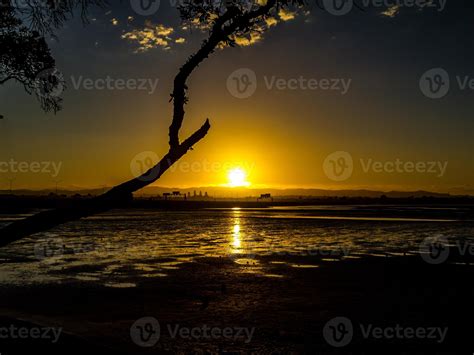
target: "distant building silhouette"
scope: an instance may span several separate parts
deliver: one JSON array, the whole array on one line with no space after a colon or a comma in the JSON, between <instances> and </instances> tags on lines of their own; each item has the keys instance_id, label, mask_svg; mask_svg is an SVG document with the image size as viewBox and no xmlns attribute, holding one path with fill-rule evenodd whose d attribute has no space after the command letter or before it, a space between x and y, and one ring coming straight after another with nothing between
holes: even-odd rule
<instances>
[{"instance_id":1,"label":"distant building silhouette","mask_svg":"<svg viewBox=\"0 0 474 355\"><path fill-rule=\"evenodd\" d=\"M270 193L266 194L261 194L259 198L256 200L271 200L273 203L273 199Z\"/></svg>"}]
</instances>

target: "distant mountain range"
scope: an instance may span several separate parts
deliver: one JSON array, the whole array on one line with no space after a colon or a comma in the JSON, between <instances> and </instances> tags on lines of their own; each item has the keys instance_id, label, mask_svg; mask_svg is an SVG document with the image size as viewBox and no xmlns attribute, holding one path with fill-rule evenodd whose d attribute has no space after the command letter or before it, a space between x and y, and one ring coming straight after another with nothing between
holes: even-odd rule
<instances>
[{"instance_id":1,"label":"distant mountain range","mask_svg":"<svg viewBox=\"0 0 474 355\"><path fill-rule=\"evenodd\" d=\"M456 189L449 193L439 193L420 190L416 191L389 191L387 192L362 189L358 190L333 190L315 189L293 188L286 189L266 188L232 188L215 186L188 188L175 188L157 187L151 186L141 190L135 195L140 196L155 196L175 191L193 196L194 194L203 196L207 193L211 197L234 198L257 197L263 194L270 194L275 197L342 197L368 197L377 198L384 195L390 198L427 197L474 196L474 190ZM58 194L71 196L76 194L85 195L97 195L102 193L109 188L83 189L72 189L57 190ZM53 189L33 190L28 190L14 190L12 194L29 196L36 195L46 195L57 192ZM0 194L10 194L8 190L0 190Z\"/></svg>"}]
</instances>

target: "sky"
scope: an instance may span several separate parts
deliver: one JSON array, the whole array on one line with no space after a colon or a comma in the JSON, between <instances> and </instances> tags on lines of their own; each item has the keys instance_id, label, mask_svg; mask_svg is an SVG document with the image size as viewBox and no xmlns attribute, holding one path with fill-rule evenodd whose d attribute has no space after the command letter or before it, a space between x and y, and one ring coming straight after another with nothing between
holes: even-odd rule
<instances>
[{"instance_id":1,"label":"sky","mask_svg":"<svg viewBox=\"0 0 474 355\"><path fill-rule=\"evenodd\" d=\"M183 140L209 118L212 125L208 135L154 185L174 187L189 187L229 184L229 171L242 168L251 187L399 190L426 190L444 192L474 191L474 166L472 157L474 141L474 86L472 21L474 6L471 1L433 1L426 7L410 7L411 1L386 1L384 6L366 6L367 0L361 0L347 14L336 16L326 1L313 2L302 8L277 14L263 34L238 41L240 46L218 50L193 73L189 81L189 102L180 136ZM85 25L76 17L57 32L57 40L48 39L59 69L68 84L62 93L64 108L56 114L43 112L36 98L25 93L19 84L10 82L0 87L0 144L0 189L15 188L45 189L55 186L85 188L115 185L131 178L168 151L168 130L172 116L172 105L169 101L174 76L187 57L196 51L208 34L206 30L183 28L176 8L168 0L162 0L156 13L145 17L133 9L130 1L117 2L104 9L91 9L89 24Z\"/></svg>"}]
</instances>

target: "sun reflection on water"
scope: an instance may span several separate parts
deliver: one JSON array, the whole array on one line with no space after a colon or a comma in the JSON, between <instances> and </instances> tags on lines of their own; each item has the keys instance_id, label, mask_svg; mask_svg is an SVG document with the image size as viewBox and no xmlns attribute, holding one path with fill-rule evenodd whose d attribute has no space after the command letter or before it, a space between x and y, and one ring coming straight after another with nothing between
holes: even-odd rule
<instances>
[{"instance_id":1,"label":"sun reflection on water","mask_svg":"<svg viewBox=\"0 0 474 355\"><path fill-rule=\"evenodd\" d=\"M409 252L416 253L423 238L439 233L471 237L473 233L472 223L448 223L438 224L394 221L374 224L368 221L336 221L293 217L312 213L293 209L276 213L283 218L275 218L275 213L272 209L259 210L234 208L225 210L208 210L189 212L136 210L126 211L113 211L87 219L66 224L32 238L27 238L0 250L0 285L7 284L51 283L62 282L94 282L111 287L130 287L138 281L150 278L171 276L185 265L201 257L229 257L245 271L265 274L265 262L261 261L260 257L270 257L268 265L295 269L316 268L318 256L322 256L320 262L327 263L341 260L337 255L344 254L344 259L357 258L367 256L404 255ZM42 258L43 254L52 254L51 244L59 246L60 254ZM8 222L2 220L0 215L0 227ZM291 262L286 262L287 256L292 258ZM311 258L305 261L298 257ZM293 261L294 255L300 259Z\"/></svg>"},{"instance_id":2,"label":"sun reflection on water","mask_svg":"<svg viewBox=\"0 0 474 355\"><path fill-rule=\"evenodd\" d=\"M241 237L240 213L240 209L233 209L233 217L232 238L232 244L231 253L235 254L236 253L240 253L241 245L242 244Z\"/></svg>"}]
</instances>

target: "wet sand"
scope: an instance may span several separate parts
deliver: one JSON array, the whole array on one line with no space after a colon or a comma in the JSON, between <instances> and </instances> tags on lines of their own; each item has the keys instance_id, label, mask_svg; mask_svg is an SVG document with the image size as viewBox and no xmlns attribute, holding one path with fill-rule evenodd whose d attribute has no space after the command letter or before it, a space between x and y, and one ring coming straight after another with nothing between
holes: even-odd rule
<instances>
[{"instance_id":1,"label":"wet sand","mask_svg":"<svg viewBox=\"0 0 474 355\"><path fill-rule=\"evenodd\" d=\"M474 260L460 259L438 265L427 264L418 256L394 257L369 257L335 262L314 257L272 255L267 257L264 270L259 268L259 259L202 258L169 272L169 276L142 281L132 288L112 288L93 286L89 283L59 284L30 287L10 287L1 289L0 306L4 324L20 318L33 323L64 328L71 337L61 337L62 344L46 344L49 353L64 353L61 347L80 352L83 347L88 347L88 353L140 354L183 353L253 353L258 354L285 353L390 353L471 354L474 347L472 331L474 285L472 281ZM360 324L384 327L449 327L443 343L432 339L365 339L359 328ZM208 327L254 329L250 342L244 335L237 338L191 339L180 337L172 338L168 330L177 327L181 328ZM146 316L156 317L161 327L161 338L152 348L139 347L131 340L130 329L134 321ZM323 335L323 328L330 319L339 316L347 317L354 324L354 336L349 345L339 348L329 345ZM1 355L25 353L16 342L2 343ZM26 345L38 350L37 344L32 341Z\"/></svg>"}]
</instances>

